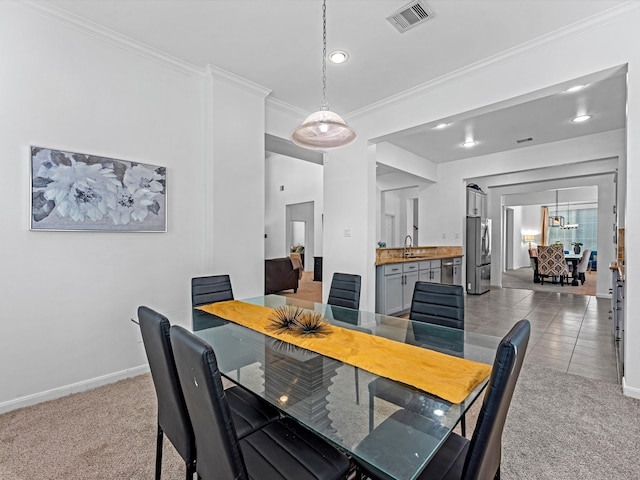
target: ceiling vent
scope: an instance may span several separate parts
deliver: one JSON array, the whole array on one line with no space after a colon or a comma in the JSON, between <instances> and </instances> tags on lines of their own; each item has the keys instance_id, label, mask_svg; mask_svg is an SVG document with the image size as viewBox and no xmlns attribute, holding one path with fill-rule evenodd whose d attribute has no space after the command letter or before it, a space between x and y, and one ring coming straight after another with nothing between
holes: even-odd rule
<instances>
[{"instance_id":1,"label":"ceiling vent","mask_svg":"<svg viewBox=\"0 0 640 480\"><path fill-rule=\"evenodd\" d=\"M517 140L516 139L516 143L521 144L519 143L524 143L528 142L533 141L533 138L531 137L527 137L529 138L524 138Z\"/></svg>"},{"instance_id":2,"label":"ceiling vent","mask_svg":"<svg viewBox=\"0 0 640 480\"><path fill-rule=\"evenodd\" d=\"M433 12L429 9L423 0L417 0L403 7L388 17L387 20L391 23L402 33L413 27L430 19L434 16Z\"/></svg>"}]
</instances>

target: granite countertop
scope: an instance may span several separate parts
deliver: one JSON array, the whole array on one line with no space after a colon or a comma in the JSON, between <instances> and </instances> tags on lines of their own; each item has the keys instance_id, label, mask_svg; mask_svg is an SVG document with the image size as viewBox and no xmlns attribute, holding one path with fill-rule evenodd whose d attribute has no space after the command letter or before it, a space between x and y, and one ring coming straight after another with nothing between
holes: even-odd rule
<instances>
[{"instance_id":1,"label":"granite countertop","mask_svg":"<svg viewBox=\"0 0 640 480\"><path fill-rule=\"evenodd\" d=\"M401 263L425 261L430 260L445 259L463 257L461 246L443 246L421 247L411 247L411 253L413 256L403 257L404 248L380 248L376 250L376 260L375 265L378 266Z\"/></svg>"},{"instance_id":2,"label":"granite countertop","mask_svg":"<svg viewBox=\"0 0 640 480\"><path fill-rule=\"evenodd\" d=\"M406 263L420 261L432 260L454 258L458 258L464 255L453 255L449 256L435 255L433 256L420 256L410 257L402 258L404 257L396 258L387 258L376 261L376 266L388 265L389 264Z\"/></svg>"},{"instance_id":3,"label":"granite countertop","mask_svg":"<svg viewBox=\"0 0 640 480\"><path fill-rule=\"evenodd\" d=\"M618 271L620 275L620 279L625 282L625 266L615 262L611 263L610 262L609 268L612 272L613 271L617 270Z\"/></svg>"}]
</instances>

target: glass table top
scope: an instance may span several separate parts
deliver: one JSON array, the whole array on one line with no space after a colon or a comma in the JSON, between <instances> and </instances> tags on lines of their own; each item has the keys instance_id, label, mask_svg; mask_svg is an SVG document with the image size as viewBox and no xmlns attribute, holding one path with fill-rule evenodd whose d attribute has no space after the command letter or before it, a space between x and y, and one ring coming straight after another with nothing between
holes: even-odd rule
<instances>
[{"instance_id":1,"label":"glass table top","mask_svg":"<svg viewBox=\"0 0 640 480\"><path fill-rule=\"evenodd\" d=\"M455 404L409 386L383 378L353 366L290 344L196 309L193 313L193 332L212 346L216 354L220 370L225 377L269 401L282 411L352 456L356 462L380 478L411 480L418 475L467 410L485 388L488 378L460 404ZM488 364L493 362L499 338L399 318L274 295L241 300L248 303L275 308L285 305L292 305L320 313L334 325Z\"/></svg>"}]
</instances>

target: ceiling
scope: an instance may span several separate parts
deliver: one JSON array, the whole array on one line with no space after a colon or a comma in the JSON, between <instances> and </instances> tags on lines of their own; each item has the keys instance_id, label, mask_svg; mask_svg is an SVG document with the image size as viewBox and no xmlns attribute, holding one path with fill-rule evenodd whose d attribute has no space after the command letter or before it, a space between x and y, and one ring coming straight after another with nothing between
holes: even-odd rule
<instances>
[{"instance_id":1,"label":"ceiling","mask_svg":"<svg viewBox=\"0 0 640 480\"><path fill-rule=\"evenodd\" d=\"M327 38L328 50L343 49L349 53L350 59L342 65L327 64L327 98L331 109L345 116L397 94L588 19L592 19L627 2L623 0L549 0L425 0L434 14L433 18L401 34L385 18L407 4L409 0L327 0ZM271 89L273 98L308 112L318 110L322 97L322 2L317 0L49 0L41 6L71 15L83 24L112 32L199 68L211 64ZM533 141L523 146L624 127L625 76L603 80L576 94L523 100L517 104L458 115L450 128L438 131L427 125L383 139L438 163L517 147L516 139L532 137ZM574 116L578 99L594 116L592 121L579 126L567 120ZM471 150L460 147L466 133L471 130L480 144Z\"/></svg>"}]
</instances>

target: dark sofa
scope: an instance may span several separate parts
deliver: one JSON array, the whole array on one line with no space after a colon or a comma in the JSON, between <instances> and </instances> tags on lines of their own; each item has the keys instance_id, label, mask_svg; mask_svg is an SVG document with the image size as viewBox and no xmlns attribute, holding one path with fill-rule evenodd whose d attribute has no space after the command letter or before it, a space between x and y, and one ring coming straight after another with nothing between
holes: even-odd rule
<instances>
[{"instance_id":1,"label":"dark sofa","mask_svg":"<svg viewBox=\"0 0 640 480\"><path fill-rule=\"evenodd\" d=\"M293 289L297 293L299 278L299 269L294 269L290 257L277 258L265 260L265 294L277 293L278 291Z\"/></svg>"}]
</instances>

